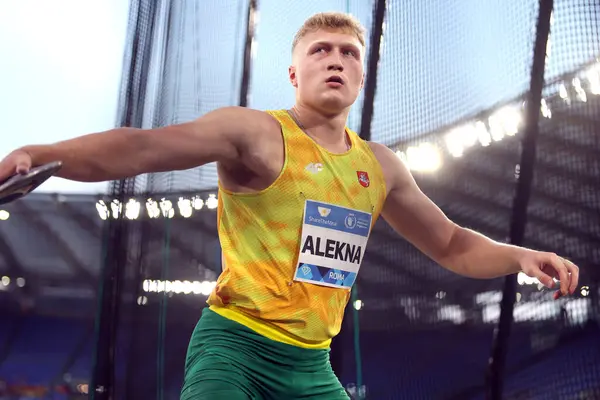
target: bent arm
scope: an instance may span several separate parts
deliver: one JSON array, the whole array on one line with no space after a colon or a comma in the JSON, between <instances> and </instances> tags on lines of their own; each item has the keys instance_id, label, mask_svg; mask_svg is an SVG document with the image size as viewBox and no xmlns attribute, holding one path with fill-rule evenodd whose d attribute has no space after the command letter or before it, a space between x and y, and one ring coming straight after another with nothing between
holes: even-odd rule
<instances>
[{"instance_id":1,"label":"bent arm","mask_svg":"<svg viewBox=\"0 0 600 400\"><path fill-rule=\"evenodd\" d=\"M453 222L420 190L406 166L391 150L384 148L377 151L379 159L391 185L382 213L383 218L402 236L430 258L445 268L463 276L485 279L503 276L519 272L521 254L531 250L497 242L469 229L459 226Z\"/></svg>"},{"instance_id":2,"label":"bent arm","mask_svg":"<svg viewBox=\"0 0 600 400\"><path fill-rule=\"evenodd\" d=\"M58 176L66 179L89 182L115 180L146 173L188 169L212 162L232 162L239 159L253 139L254 134L260 131L269 116L262 112L240 107L228 107L213 111L194 121L155 129L120 128L98 133L94 133L47 145L38 145L26 146L20 149L30 154L34 166L58 160L63 161L63 167Z\"/></svg>"}]
</instances>

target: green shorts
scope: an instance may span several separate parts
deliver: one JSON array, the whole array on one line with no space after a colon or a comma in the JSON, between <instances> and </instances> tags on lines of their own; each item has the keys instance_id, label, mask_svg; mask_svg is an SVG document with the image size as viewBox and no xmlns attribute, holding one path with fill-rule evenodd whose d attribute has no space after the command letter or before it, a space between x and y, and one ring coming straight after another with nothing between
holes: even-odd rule
<instances>
[{"instance_id":1,"label":"green shorts","mask_svg":"<svg viewBox=\"0 0 600 400\"><path fill-rule=\"evenodd\" d=\"M205 307L191 338L186 359L184 383L181 394L181 400L245 400L250 399L273 400L310 399L336 400L349 398L330 366L329 349L318 350L301 348L271 340L238 323L223 317Z\"/></svg>"}]
</instances>

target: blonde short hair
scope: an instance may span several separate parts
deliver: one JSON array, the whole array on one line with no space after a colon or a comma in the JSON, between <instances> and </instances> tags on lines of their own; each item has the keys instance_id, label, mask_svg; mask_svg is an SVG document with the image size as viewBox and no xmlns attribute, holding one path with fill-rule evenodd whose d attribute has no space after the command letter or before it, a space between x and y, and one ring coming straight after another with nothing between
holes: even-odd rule
<instances>
[{"instance_id":1,"label":"blonde short hair","mask_svg":"<svg viewBox=\"0 0 600 400\"><path fill-rule=\"evenodd\" d=\"M356 18L349 14L338 12L324 12L322 13L318 13L307 19L295 35L292 46L292 51L294 50L300 40L307 34L321 29L326 30L343 31L341 32L352 34L356 36L364 48L366 46L365 37L365 29Z\"/></svg>"}]
</instances>

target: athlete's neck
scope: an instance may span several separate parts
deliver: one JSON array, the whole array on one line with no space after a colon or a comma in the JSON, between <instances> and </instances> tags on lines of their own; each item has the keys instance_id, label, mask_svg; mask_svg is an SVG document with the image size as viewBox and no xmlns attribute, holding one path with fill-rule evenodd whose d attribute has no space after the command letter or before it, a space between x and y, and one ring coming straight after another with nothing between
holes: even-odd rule
<instances>
[{"instance_id":1,"label":"athlete's neck","mask_svg":"<svg viewBox=\"0 0 600 400\"><path fill-rule=\"evenodd\" d=\"M346 134L345 130L349 109L345 110L338 114L327 115L314 109L297 103L291 110L298 123L305 133L322 146L333 152L343 152L349 149L350 145L350 141Z\"/></svg>"}]
</instances>

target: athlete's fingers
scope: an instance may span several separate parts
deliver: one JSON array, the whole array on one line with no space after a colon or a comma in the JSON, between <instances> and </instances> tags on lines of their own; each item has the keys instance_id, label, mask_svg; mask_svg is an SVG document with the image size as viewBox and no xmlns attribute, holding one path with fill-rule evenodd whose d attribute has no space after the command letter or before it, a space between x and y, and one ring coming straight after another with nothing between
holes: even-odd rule
<instances>
[{"instance_id":1,"label":"athlete's fingers","mask_svg":"<svg viewBox=\"0 0 600 400\"><path fill-rule=\"evenodd\" d=\"M16 166L16 173L22 174L26 174L31 168L31 158L27 153L23 152L19 153L15 156L16 158L15 162Z\"/></svg>"},{"instance_id":2,"label":"athlete's fingers","mask_svg":"<svg viewBox=\"0 0 600 400\"><path fill-rule=\"evenodd\" d=\"M555 283L553 277L554 271L547 273L539 266L535 266L535 267L527 271L527 275L535 278L541 283L545 286L550 289L554 288Z\"/></svg>"},{"instance_id":3,"label":"athlete's fingers","mask_svg":"<svg viewBox=\"0 0 600 400\"><path fill-rule=\"evenodd\" d=\"M569 272L565 264L560 257L553 253L545 253L542 260L543 266L542 268L548 266L554 269L559 276L558 278L560 282L560 291L561 295L565 295L569 294L570 280Z\"/></svg>"},{"instance_id":4,"label":"athlete's fingers","mask_svg":"<svg viewBox=\"0 0 600 400\"><path fill-rule=\"evenodd\" d=\"M569 293L572 294L574 293L578 285L579 279L579 269L575 264L568 260L563 258L563 262L565 265L570 275L570 280Z\"/></svg>"},{"instance_id":5,"label":"athlete's fingers","mask_svg":"<svg viewBox=\"0 0 600 400\"><path fill-rule=\"evenodd\" d=\"M9 178L10 176L14 174L14 165L7 160L3 160L0 164L0 182L4 181L4 180Z\"/></svg>"}]
</instances>

